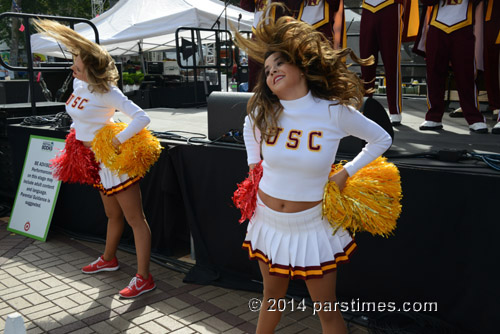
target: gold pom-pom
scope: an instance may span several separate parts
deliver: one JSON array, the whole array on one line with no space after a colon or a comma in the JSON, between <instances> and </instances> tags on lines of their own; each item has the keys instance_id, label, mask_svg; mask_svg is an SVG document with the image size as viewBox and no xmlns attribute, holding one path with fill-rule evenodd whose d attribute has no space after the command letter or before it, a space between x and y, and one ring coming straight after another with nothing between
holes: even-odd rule
<instances>
[{"instance_id":1,"label":"gold pom-pom","mask_svg":"<svg viewBox=\"0 0 500 334\"><path fill-rule=\"evenodd\" d=\"M162 147L159 141L149 130L143 129L135 135L120 145L120 152L116 152L112 144L112 139L120 132L127 127L127 123L114 123L105 126L98 131L91 145L97 160L101 161L104 165L114 172L119 175L126 173L132 178L138 176L143 177L149 169L158 159L161 153Z\"/></svg>"},{"instance_id":2,"label":"gold pom-pom","mask_svg":"<svg viewBox=\"0 0 500 334\"><path fill-rule=\"evenodd\" d=\"M402 191L399 171L393 163L387 162L386 157L380 157L361 169L354 175L347 180L345 187L341 193L335 182L329 182L325 185L323 203L323 214L335 230L342 228L354 234L358 232L369 232L373 235L380 235L386 237L392 233L396 226L396 222L401 212L401 205ZM343 164L335 164L330 175L340 168Z\"/></svg>"}]
</instances>

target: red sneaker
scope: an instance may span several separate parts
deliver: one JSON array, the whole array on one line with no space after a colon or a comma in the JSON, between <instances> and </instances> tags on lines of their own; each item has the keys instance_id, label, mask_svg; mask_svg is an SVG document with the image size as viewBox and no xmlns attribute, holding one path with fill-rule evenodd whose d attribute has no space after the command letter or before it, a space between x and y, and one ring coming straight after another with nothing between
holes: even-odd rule
<instances>
[{"instance_id":1,"label":"red sneaker","mask_svg":"<svg viewBox=\"0 0 500 334\"><path fill-rule=\"evenodd\" d=\"M120 296L124 298L134 298L142 294L152 290L156 288L153 278L151 274L149 274L149 277L146 281L140 274L136 274L136 275L130 282L128 286L119 292Z\"/></svg>"},{"instance_id":2,"label":"red sneaker","mask_svg":"<svg viewBox=\"0 0 500 334\"><path fill-rule=\"evenodd\" d=\"M99 258L90 264L82 268L82 272L87 274L91 274L96 273L103 271L115 271L119 269L119 265L116 256L110 261L105 261L101 255Z\"/></svg>"}]
</instances>

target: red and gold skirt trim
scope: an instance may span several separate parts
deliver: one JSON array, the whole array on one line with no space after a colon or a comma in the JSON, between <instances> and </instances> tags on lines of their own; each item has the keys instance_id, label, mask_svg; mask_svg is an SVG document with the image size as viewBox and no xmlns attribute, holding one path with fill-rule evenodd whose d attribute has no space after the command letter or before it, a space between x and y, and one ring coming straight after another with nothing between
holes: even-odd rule
<instances>
[{"instance_id":1,"label":"red and gold skirt trim","mask_svg":"<svg viewBox=\"0 0 500 334\"><path fill-rule=\"evenodd\" d=\"M321 203L314 207L300 212L292 213L287 213L275 211L265 205L257 195L257 203L255 213L248 224L247 233L242 247L247 250L250 259L258 259L269 265L269 274L295 279L301 279L320 278L325 274L337 269L338 264L348 261L356 245L350 233L344 230L334 230L327 220L322 217L322 208Z\"/></svg>"},{"instance_id":2,"label":"red and gold skirt trim","mask_svg":"<svg viewBox=\"0 0 500 334\"><path fill-rule=\"evenodd\" d=\"M142 179L142 177L138 176L136 177L127 179L127 180L117 185L110 188L105 188L102 183L94 184L94 187L98 189L100 191L105 195L107 196L111 196L121 192L127 189Z\"/></svg>"},{"instance_id":3,"label":"red and gold skirt trim","mask_svg":"<svg viewBox=\"0 0 500 334\"><path fill-rule=\"evenodd\" d=\"M308 266L304 267L296 266L295 267L277 264L273 264L272 261L267 258L262 251L253 249L250 241L244 241L242 248L247 250L249 254L249 258L252 260L259 260L269 265L269 274L286 278L307 280L308 279L321 278L323 275L336 270L339 264L350 262L349 261L350 256L357 247L356 243L353 240L346 248L343 252L334 255L334 260L322 263L318 266Z\"/></svg>"}]
</instances>

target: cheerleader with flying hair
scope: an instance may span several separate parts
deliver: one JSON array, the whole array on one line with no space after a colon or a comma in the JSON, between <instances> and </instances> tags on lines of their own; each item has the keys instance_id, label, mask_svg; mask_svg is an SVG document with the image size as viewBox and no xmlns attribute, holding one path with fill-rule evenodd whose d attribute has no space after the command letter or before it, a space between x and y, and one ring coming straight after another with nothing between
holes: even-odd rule
<instances>
[{"instance_id":1,"label":"cheerleader with flying hair","mask_svg":"<svg viewBox=\"0 0 500 334\"><path fill-rule=\"evenodd\" d=\"M156 287L152 276L149 271L151 246L151 232L143 211L139 182L149 167L157 158L161 149L156 139L147 136L145 128L150 122L149 116L121 92L117 86L119 75L113 59L105 49L80 35L68 27L51 20L35 20L34 24L38 31L53 38L65 46L73 56L73 92L66 103L66 110L72 119L71 130L66 140L65 150L53 162L52 166L55 177L65 182L75 182L92 185L100 190L100 194L108 220L105 249L103 254L97 260L82 268L83 273L92 274L104 271L114 271L120 269L116 254L124 226L124 217L132 228L134 236L138 267L137 273L128 286L119 292L123 298L132 298L152 290ZM133 155L145 153L149 159L149 165L140 167L143 170L126 169L126 163L117 162ZM128 126L116 125L112 117L117 109L133 119ZM138 160L128 159L130 164L139 164ZM143 148L137 153L138 147Z\"/></svg>"},{"instance_id":2,"label":"cheerleader with flying hair","mask_svg":"<svg viewBox=\"0 0 500 334\"><path fill-rule=\"evenodd\" d=\"M285 297L290 279L304 279L312 301L335 306L337 269L338 265L349 260L356 245L350 233L342 229L334 230L327 220L322 218L322 201L325 184L328 180L333 181L342 189L349 177L384 153L391 144L391 138L385 130L356 110L362 104L364 92L363 83L356 74L348 70L343 59L349 55L357 64L366 65L373 63L373 57L361 60L349 49L334 50L332 44L309 24L285 16L275 20L271 17L264 17L257 26L254 39L247 39L235 31L236 43L255 60L263 64L254 93L248 104L244 127L244 136L250 170L261 164L262 170L255 211L249 223L243 246L248 252L249 258L258 260L263 280L263 301L258 320L257 333L272 333L279 322L282 313L269 311L273 302ZM335 174L329 176L331 166L334 162L340 139L351 134L368 142L362 151ZM332 307L332 311L319 311L319 317L324 333L348 333L339 309ZM278 4L270 4L271 11Z\"/></svg>"}]
</instances>

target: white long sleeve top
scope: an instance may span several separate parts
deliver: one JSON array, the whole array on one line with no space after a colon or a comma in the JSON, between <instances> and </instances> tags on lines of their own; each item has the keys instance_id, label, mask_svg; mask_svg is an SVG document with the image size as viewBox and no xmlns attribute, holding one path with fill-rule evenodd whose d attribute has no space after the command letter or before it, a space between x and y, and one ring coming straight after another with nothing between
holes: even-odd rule
<instances>
[{"instance_id":1,"label":"white long sleeve top","mask_svg":"<svg viewBox=\"0 0 500 334\"><path fill-rule=\"evenodd\" d=\"M293 201L317 201L322 199L324 187L336 155L340 140L349 135L361 138L367 143L360 153L351 161L343 165L350 176L354 175L358 170L375 159L382 154L390 147L392 140L388 133L376 123L364 116L358 111L351 107L340 105L332 105L332 101L315 98L310 92L305 96L296 100L284 100L280 101L284 108L283 112L278 121L278 134L265 142L261 143L261 135L259 130L253 131L253 123L249 117L245 117L244 132L244 137L249 165L261 161L261 149L263 158L263 175L258 188L272 197Z\"/></svg>"},{"instance_id":2,"label":"white long sleeve top","mask_svg":"<svg viewBox=\"0 0 500 334\"><path fill-rule=\"evenodd\" d=\"M117 109L133 119L128 126L116 136L119 141L123 143L144 128L150 123L150 118L141 108L131 101L122 93L118 87L110 84L110 91L106 93L91 93L88 88L88 83L75 78L73 82L74 91L66 102L66 110L73 120L71 127L75 129L75 135L77 140L84 141L92 141L96 132L104 126L113 123L113 115Z\"/></svg>"}]
</instances>

